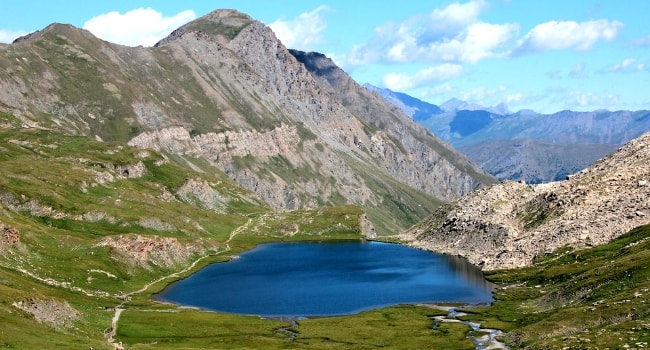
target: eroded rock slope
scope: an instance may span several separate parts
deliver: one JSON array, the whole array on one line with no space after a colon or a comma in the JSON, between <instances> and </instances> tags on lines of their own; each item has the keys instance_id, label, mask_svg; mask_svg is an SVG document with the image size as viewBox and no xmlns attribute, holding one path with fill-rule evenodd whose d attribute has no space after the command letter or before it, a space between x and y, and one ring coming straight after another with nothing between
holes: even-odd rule
<instances>
[{"instance_id":1,"label":"eroded rock slope","mask_svg":"<svg viewBox=\"0 0 650 350\"><path fill-rule=\"evenodd\" d=\"M635 227L650 223L650 133L646 133L584 170L563 181L536 185L508 181L474 192L440 208L430 217L412 228L401 236L416 246L436 251L465 256L473 263L490 270L530 265L535 257L564 246L577 247L603 244Z\"/></svg>"}]
</instances>

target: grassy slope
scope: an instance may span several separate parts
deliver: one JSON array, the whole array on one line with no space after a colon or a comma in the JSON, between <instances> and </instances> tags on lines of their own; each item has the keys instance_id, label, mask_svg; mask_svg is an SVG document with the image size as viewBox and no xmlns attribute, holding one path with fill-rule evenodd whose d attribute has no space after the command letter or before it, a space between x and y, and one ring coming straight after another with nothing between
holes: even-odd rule
<instances>
[{"instance_id":1,"label":"grassy slope","mask_svg":"<svg viewBox=\"0 0 650 350\"><path fill-rule=\"evenodd\" d=\"M496 301L491 308L472 310L477 313L468 318L475 320L486 321L485 326L499 328L510 332L506 338L514 347L544 348L621 348L626 345L633 348L646 347L650 344L650 224L635 229L608 244L587 250L576 251L569 249L561 250L538 259L534 266L528 268L492 272L486 277L502 286L495 294Z\"/></svg>"},{"instance_id":2,"label":"grassy slope","mask_svg":"<svg viewBox=\"0 0 650 350\"><path fill-rule=\"evenodd\" d=\"M39 348L46 347L69 348L109 348L103 333L111 326L114 309L121 302L118 295L138 290L148 283L185 269L194 261L207 255L196 267L176 277L188 274L206 264L227 259L225 252L232 254L248 249L259 242L285 240L360 238L358 223L362 211L353 205L275 214L254 196L228 180L224 174L212 167L210 174L193 172L172 163L160 164L161 154L133 149L118 143L102 143L79 137L70 137L41 130L16 130L2 129L0 135L0 223L20 230L20 242L16 244L0 243L0 342L0 346L12 348ZM114 248L97 245L104 237L118 236L150 238L156 244L157 237L172 238L191 252L169 264L140 263ZM220 210L212 210L191 199L187 202L175 192L189 179L210 183L225 201ZM172 279L165 279L140 293L134 294L130 303L125 305L127 316L131 308L162 307L147 300L150 294L164 287ZM16 306L20 302L42 308L49 302L54 303L51 311L61 323L38 321L35 315ZM140 162L147 168L140 178L119 177L116 168ZM162 313L166 324L173 324L174 314ZM3 125L15 124L12 117L2 114ZM126 329L138 326L120 322ZM66 303L70 306L72 311L65 313ZM142 222L143 217L155 226ZM230 240L232 231L239 234Z\"/></svg>"}]
</instances>

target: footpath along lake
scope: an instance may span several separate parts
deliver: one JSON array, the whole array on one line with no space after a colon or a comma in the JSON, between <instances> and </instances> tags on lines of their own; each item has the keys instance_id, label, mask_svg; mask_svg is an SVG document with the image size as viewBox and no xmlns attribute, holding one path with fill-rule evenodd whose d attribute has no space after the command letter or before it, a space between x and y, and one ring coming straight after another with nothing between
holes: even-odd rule
<instances>
[{"instance_id":1,"label":"footpath along lake","mask_svg":"<svg viewBox=\"0 0 650 350\"><path fill-rule=\"evenodd\" d=\"M365 310L400 304L435 303L461 303L474 304L491 303L493 290L478 268L457 257L438 254L391 243L349 241L333 243L274 243L261 245L228 262L209 265L185 279L173 283L154 297L158 300L220 312L271 317L309 317L354 314Z\"/></svg>"}]
</instances>

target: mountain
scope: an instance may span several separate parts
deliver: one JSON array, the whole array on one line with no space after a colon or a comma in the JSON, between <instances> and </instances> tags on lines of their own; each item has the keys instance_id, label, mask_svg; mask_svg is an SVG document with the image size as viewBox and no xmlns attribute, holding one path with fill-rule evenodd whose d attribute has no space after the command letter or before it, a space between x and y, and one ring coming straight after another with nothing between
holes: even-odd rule
<instances>
[{"instance_id":1,"label":"mountain","mask_svg":"<svg viewBox=\"0 0 650 350\"><path fill-rule=\"evenodd\" d=\"M418 99L406 94L398 92L395 92L389 89L376 87L370 84L365 84L362 86L371 91L377 93L389 102L397 106L405 113L417 121L428 119L431 116L443 113L443 110L437 106Z\"/></svg>"},{"instance_id":2,"label":"mountain","mask_svg":"<svg viewBox=\"0 0 650 350\"><path fill-rule=\"evenodd\" d=\"M487 170L498 179L523 180L527 183L535 184L563 180L568 176L586 168L601 158L617 149L618 145L591 143L579 143L561 144L531 139L516 139L512 140L485 140L469 146L459 148L459 150L472 159L482 168Z\"/></svg>"},{"instance_id":3,"label":"mountain","mask_svg":"<svg viewBox=\"0 0 650 350\"><path fill-rule=\"evenodd\" d=\"M563 111L551 114L542 114L526 112L504 115L490 114L490 119L470 134L461 135L451 130L451 125L459 118L457 114L447 123L438 124L434 127L434 119L423 123L444 139L448 139L455 147L462 147L475 144L482 141L491 140L531 139L562 144L579 143L610 144L621 145L642 134L650 129L650 111L611 111L599 110L591 112L585 112Z\"/></svg>"},{"instance_id":4,"label":"mountain","mask_svg":"<svg viewBox=\"0 0 650 350\"><path fill-rule=\"evenodd\" d=\"M586 112L563 111L552 114L541 114L526 109L512 114L503 104L490 108L472 104L456 99L452 99L439 106L444 113L432 113L427 116L419 116L417 120L442 139L449 142L474 162L500 180L521 180L531 183L542 183L562 179L567 175L578 171L650 129L650 111L611 111L602 110ZM422 101L412 102L413 97L403 98L397 92L391 95L381 94L390 102L408 112L421 105L427 103Z\"/></svg>"},{"instance_id":5,"label":"mountain","mask_svg":"<svg viewBox=\"0 0 650 350\"><path fill-rule=\"evenodd\" d=\"M509 181L476 191L456 201L440 207L427 219L410 229L403 237L416 246L432 250L465 256L473 263L487 270L511 268L531 265L537 257L563 247L580 247L600 245L617 237L636 227L650 223L650 133L645 133L594 164L563 181L534 185Z\"/></svg>"},{"instance_id":6,"label":"mountain","mask_svg":"<svg viewBox=\"0 0 650 350\"><path fill-rule=\"evenodd\" d=\"M445 112L470 111L487 111L496 114L508 114L510 113L507 106L503 103L493 107L487 107L477 104L470 103L454 98L453 98L440 105L440 108Z\"/></svg>"},{"instance_id":7,"label":"mountain","mask_svg":"<svg viewBox=\"0 0 650 350\"><path fill-rule=\"evenodd\" d=\"M244 14L231 10L218 10L180 27L152 48L120 46L97 39L89 32L67 25L55 24L0 48L0 109L18 117L23 125L67 134L91 137L97 140L126 142L131 146L159 151L174 163L198 171L211 172L215 166L241 186L252 191L277 210L290 210L328 205L356 204L364 209L380 234L391 234L414 224L441 203L495 182L493 178L393 106L359 86L331 62L326 71L309 69L278 41L270 28ZM319 78L329 72L335 73L337 81ZM338 93L334 84L345 83L345 94Z\"/></svg>"}]
</instances>

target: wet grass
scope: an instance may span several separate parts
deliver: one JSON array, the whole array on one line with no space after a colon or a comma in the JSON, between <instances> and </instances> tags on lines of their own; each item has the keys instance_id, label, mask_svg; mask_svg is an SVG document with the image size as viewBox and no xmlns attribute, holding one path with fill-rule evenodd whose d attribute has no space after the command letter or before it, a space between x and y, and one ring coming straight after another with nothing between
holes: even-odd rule
<instances>
[{"instance_id":1,"label":"wet grass","mask_svg":"<svg viewBox=\"0 0 650 350\"><path fill-rule=\"evenodd\" d=\"M163 307L147 310L129 310L123 314L125 327L118 328L118 336L129 344L133 344L132 349L147 348L155 344L156 348L174 349L179 348L223 348L236 349L253 348L276 349L370 349L375 348L398 349L435 349L439 348L460 349L473 349L475 345L466 337L469 327L456 323L444 323L434 330L431 317L442 313L435 310L410 306L397 306L383 309L364 312L357 315L309 319L293 322L285 320L262 319L252 316L242 316L190 310L167 309Z\"/></svg>"}]
</instances>

